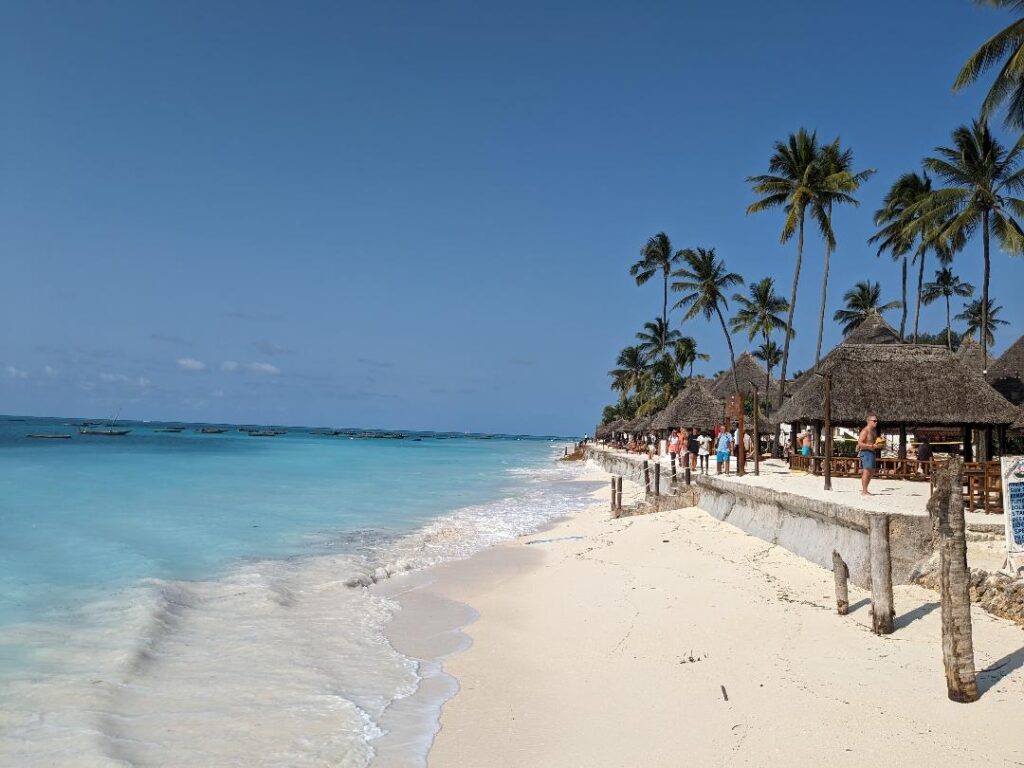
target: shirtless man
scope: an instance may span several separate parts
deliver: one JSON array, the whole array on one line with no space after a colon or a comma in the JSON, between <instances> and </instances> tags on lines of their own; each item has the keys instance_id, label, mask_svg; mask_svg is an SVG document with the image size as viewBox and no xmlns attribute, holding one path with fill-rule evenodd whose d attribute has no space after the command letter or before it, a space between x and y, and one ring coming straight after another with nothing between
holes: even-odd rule
<instances>
[{"instance_id":1,"label":"shirtless man","mask_svg":"<svg viewBox=\"0 0 1024 768\"><path fill-rule=\"evenodd\" d=\"M876 467L876 444L878 419L874 413L867 413L866 426L859 432L857 448L860 457L861 469L861 495L871 495L868 490L868 486Z\"/></svg>"}]
</instances>

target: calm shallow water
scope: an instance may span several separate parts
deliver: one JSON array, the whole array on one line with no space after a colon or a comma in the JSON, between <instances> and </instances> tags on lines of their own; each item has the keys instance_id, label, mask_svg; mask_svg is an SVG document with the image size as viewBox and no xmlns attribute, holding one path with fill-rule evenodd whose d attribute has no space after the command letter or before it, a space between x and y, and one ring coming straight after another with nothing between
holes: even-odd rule
<instances>
[{"instance_id":1,"label":"calm shallow water","mask_svg":"<svg viewBox=\"0 0 1024 768\"><path fill-rule=\"evenodd\" d=\"M552 441L409 435L403 440L316 436L297 430L272 438L254 438L234 430L221 434L158 434L154 425L133 425L127 437L85 437L58 422L0 421L0 762L22 765L318 765L363 766L370 764L381 718L393 702L416 692L423 671L389 646L381 630L396 606L363 588L394 573L466 555L583 507L583 501L569 482L578 470L555 464ZM420 764L430 732L422 722L409 739L408 765ZM73 431L71 440L29 440L26 432Z\"/></svg>"}]
</instances>

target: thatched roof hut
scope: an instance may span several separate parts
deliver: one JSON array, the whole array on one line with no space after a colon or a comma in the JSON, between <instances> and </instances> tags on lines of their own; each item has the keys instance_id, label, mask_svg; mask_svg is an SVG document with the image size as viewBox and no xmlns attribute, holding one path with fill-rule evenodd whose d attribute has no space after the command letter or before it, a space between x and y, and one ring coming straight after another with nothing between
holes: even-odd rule
<instances>
[{"instance_id":1,"label":"thatched roof hut","mask_svg":"<svg viewBox=\"0 0 1024 768\"><path fill-rule=\"evenodd\" d=\"M736 375L741 391L748 394L755 386L764 397L764 389L767 378L767 372L749 352L743 352L737 359L735 367ZM732 367L716 379L711 389L712 395L724 399L735 393L735 386ZM777 383L772 381L773 388L777 387Z\"/></svg>"},{"instance_id":2,"label":"thatched roof hut","mask_svg":"<svg viewBox=\"0 0 1024 768\"><path fill-rule=\"evenodd\" d=\"M829 359L832 354L845 345L863 345L867 344L886 345L903 344L897 331L890 326L880 314L871 314L849 334L843 338L839 344L822 359L822 364ZM792 398L805 383L815 377L815 369L813 366L805 371L792 382L787 384L787 397Z\"/></svg>"},{"instance_id":3,"label":"thatched roof hut","mask_svg":"<svg viewBox=\"0 0 1024 768\"><path fill-rule=\"evenodd\" d=\"M982 347L972 336L966 336L962 340L956 352L957 357L961 359L968 365L976 370L980 371L992 365L994 358L990 353L988 356L988 365L983 366L982 361Z\"/></svg>"},{"instance_id":4,"label":"thatched roof hut","mask_svg":"<svg viewBox=\"0 0 1024 768\"><path fill-rule=\"evenodd\" d=\"M1024 405L1019 410L1018 420L1011 425L1010 429L1014 431L1024 431Z\"/></svg>"},{"instance_id":5,"label":"thatched roof hut","mask_svg":"<svg viewBox=\"0 0 1024 768\"><path fill-rule=\"evenodd\" d=\"M649 415L635 418L624 422L621 427L621 431L633 434L645 432L651 428L651 423L653 419L653 415Z\"/></svg>"},{"instance_id":6,"label":"thatched roof hut","mask_svg":"<svg viewBox=\"0 0 1024 768\"><path fill-rule=\"evenodd\" d=\"M654 430L662 430L680 427L693 427L710 430L723 419L724 401L715 397L706 381L702 379L692 379L685 389L671 401L667 407L655 416L651 425Z\"/></svg>"},{"instance_id":7,"label":"thatched roof hut","mask_svg":"<svg viewBox=\"0 0 1024 768\"><path fill-rule=\"evenodd\" d=\"M604 439L611 436L611 431L608 424L600 424L595 428L594 435L595 439Z\"/></svg>"},{"instance_id":8,"label":"thatched roof hut","mask_svg":"<svg viewBox=\"0 0 1024 768\"><path fill-rule=\"evenodd\" d=\"M820 372L831 376L832 423L837 426L861 426L868 411L875 412L883 426L930 426L1009 425L1017 419L1016 409L985 382L980 372L972 369L945 348L931 345L889 344L854 345L842 343L822 363ZM780 421L791 423L823 422L823 376L811 376L774 415Z\"/></svg>"},{"instance_id":9,"label":"thatched roof hut","mask_svg":"<svg viewBox=\"0 0 1024 768\"><path fill-rule=\"evenodd\" d=\"M1024 335L1012 345L989 368L988 380L996 390L1016 405L1024 405Z\"/></svg>"}]
</instances>

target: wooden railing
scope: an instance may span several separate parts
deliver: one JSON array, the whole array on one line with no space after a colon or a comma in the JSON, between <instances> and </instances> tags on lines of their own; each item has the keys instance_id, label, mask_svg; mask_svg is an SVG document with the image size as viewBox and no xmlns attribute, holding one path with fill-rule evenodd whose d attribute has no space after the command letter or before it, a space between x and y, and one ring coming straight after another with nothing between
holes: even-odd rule
<instances>
[{"instance_id":1,"label":"wooden railing","mask_svg":"<svg viewBox=\"0 0 1024 768\"><path fill-rule=\"evenodd\" d=\"M1002 513L1003 507L1000 465L998 461L982 462L964 462L964 502L969 510L979 510L989 513ZM913 481L929 481L931 486L933 470L944 461L920 461L913 459L877 458L875 476L879 478ZM831 462L831 474L835 477L859 477L861 471L859 457L833 456ZM819 475L823 472L824 457L793 454L789 460L790 470Z\"/></svg>"}]
</instances>

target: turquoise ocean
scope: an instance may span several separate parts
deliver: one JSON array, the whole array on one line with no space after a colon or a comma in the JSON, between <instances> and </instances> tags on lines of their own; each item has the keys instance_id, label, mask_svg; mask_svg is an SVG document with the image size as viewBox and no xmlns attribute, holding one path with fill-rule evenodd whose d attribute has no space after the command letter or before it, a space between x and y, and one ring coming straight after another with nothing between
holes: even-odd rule
<instances>
[{"instance_id":1,"label":"turquoise ocean","mask_svg":"<svg viewBox=\"0 0 1024 768\"><path fill-rule=\"evenodd\" d=\"M428 670L390 647L383 629L398 606L367 588L378 581L474 553L585 507L576 466L557 463L565 439L413 432L388 434L283 427L276 435L254 436L226 424L221 433L201 433L201 426L125 422L126 436L80 435L76 420L0 417L0 766L321 766L422 765L439 713L428 708L391 726L387 714L415 693ZM383 757L374 745L387 731L393 748ZM39 433L70 433L70 439L31 439Z\"/></svg>"}]
</instances>

